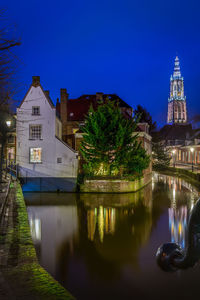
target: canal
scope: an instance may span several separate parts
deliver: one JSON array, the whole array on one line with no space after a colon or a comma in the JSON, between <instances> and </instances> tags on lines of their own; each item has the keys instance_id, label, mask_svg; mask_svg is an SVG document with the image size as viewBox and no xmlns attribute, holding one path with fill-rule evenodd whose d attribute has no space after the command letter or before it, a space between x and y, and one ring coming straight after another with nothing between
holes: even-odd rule
<instances>
[{"instance_id":1,"label":"canal","mask_svg":"<svg viewBox=\"0 0 200 300\"><path fill-rule=\"evenodd\" d=\"M188 217L192 208L199 196L198 192L189 184L183 180L174 177L154 174L152 182L142 190L136 193L128 194L74 194L26 193L25 196L32 236L40 264L78 299L107 299L190 299L192 294L196 294L199 290L200 266L171 273L164 272L157 266L155 256L158 246L169 241L178 242L184 249L186 240L186 232Z\"/></svg>"}]
</instances>

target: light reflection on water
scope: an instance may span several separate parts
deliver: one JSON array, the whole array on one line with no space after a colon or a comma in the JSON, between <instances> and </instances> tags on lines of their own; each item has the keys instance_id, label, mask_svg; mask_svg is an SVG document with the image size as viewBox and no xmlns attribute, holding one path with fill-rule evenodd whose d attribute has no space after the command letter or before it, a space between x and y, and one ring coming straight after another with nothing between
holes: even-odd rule
<instances>
[{"instance_id":1,"label":"light reflection on water","mask_svg":"<svg viewBox=\"0 0 200 300\"><path fill-rule=\"evenodd\" d=\"M156 267L155 253L158 246L164 242L178 242L184 249L186 242L186 232L188 216L199 194L190 184L178 178L155 174L153 178L152 183L139 192L131 194L83 194L79 195L73 194L26 194L25 197L28 204L28 213L32 236L40 263L44 267L79 299L109 299L110 295L115 298L124 293L126 299L132 298L133 289L141 293L140 287L145 283L148 295L159 287L153 287L159 278L160 286L165 284L165 275ZM172 289L174 281L171 285ZM150 289L148 292L148 284Z\"/></svg>"}]
</instances>

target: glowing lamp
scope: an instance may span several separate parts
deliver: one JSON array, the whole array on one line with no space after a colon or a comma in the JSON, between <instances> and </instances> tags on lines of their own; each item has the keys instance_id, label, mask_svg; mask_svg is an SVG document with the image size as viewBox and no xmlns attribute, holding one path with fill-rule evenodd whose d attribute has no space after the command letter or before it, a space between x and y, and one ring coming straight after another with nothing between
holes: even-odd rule
<instances>
[{"instance_id":1,"label":"glowing lamp","mask_svg":"<svg viewBox=\"0 0 200 300\"><path fill-rule=\"evenodd\" d=\"M11 125L11 120L7 120L6 123L7 127L10 127Z\"/></svg>"}]
</instances>

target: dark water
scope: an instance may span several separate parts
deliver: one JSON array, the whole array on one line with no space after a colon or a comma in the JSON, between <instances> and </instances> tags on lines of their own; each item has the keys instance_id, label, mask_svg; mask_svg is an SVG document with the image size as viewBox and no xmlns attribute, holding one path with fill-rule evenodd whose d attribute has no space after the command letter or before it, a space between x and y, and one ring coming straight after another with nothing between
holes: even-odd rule
<instances>
[{"instance_id":1,"label":"dark water","mask_svg":"<svg viewBox=\"0 0 200 300\"><path fill-rule=\"evenodd\" d=\"M194 268L173 273L166 273L159 269L156 263L155 256L158 246L164 242L175 241L185 248L185 234L188 217L192 208L199 196L198 192L183 180L176 178L155 174L152 183L138 193L128 194L116 194L108 195L85 194L81 195L69 194L48 194L30 193L25 194L33 240L35 245L40 263L50 274L64 286L78 299L195 299L200 292L200 268L198 264Z\"/></svg>"}]
</instances>

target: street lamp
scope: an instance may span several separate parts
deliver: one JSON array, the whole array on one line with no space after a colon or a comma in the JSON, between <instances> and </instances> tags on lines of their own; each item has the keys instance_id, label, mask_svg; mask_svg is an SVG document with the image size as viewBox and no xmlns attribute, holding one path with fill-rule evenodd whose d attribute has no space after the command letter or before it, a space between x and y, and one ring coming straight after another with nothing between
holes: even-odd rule
<instances>
[{"instance_id":1,"label":"street lamp","mask_svg":"<svg viewBox=\"0 0 200 300\"><path fill-rule=\"evenodd\" d=\"M176 150L174 150L176 149L172 150L173 158L173 166L175 169L175 156Z\"/></svg>"},{"instance_id":2,"label":"street lamp","mask_svg":"<svg viewBox=\"0 0 200 300\"><path fill-rule=\"evenodd\" d=\"M11 125L11 120L6 120L6 124L9 129Z\"/></svg>"},{"instance_id":3,"label":"street lamp","mask_svg":"<svg viewBox=\"0 0 200 300\"><path fill-rule=\"evenodd\" d=\"M193 158L194 148L191 147L190 150L192 154L192 173L193 171Z\"/></svg>"},{"instance_id":4,"label":"street lamp","mask_svg":"<svg viewBox=\"0 0 200 300\"><path fill-rule=\"evenodd\" d=\"M3 166L4 158L4 149L6 145L7 135L8 132L10 127L11 127L12 123L10 119L5 120L4 116L1 120L0 118L1 122L0 122L1 124L0 129L1 143L0 160L0 184L2 181Z\"/></svg>"}]
</instances>

